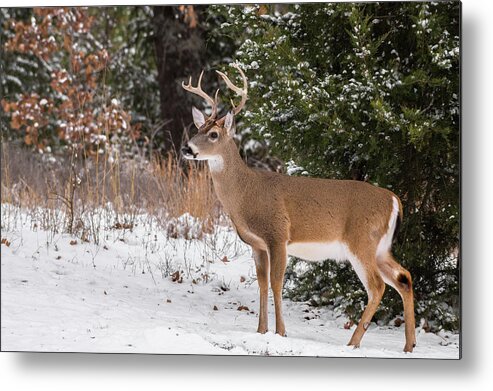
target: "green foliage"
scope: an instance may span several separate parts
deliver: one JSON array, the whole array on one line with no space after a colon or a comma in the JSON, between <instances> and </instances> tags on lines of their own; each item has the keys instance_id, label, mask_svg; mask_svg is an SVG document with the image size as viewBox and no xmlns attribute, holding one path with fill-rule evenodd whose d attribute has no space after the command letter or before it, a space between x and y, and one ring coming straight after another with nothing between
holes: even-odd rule
<instances>
[{"instance_id":1,"label":"green foliage","mask_svg":"<svg viewBox=\"0 0 493 391\"><path fill-rule=\"evenodd\" d=\"M459 241L459 2L339 3L293 5L279 13L278 5L237 7L219 6L214 11L224 15L229 22L222 25L221 33L238 39L241 44L236 54L237 60L247 71L250 82L248 109L243 118L244 126L262 139L266 139L274 153L289 162L290 171L320 177L361 179L392 190L401 198L404 206L404 222L394 249L395 255L413 276L418 315L435 320L440 327L457 328L459 277L457 254ZM290 296L305 300L314 294L335 303L343 296L349 312L355 312L364 296L354 289L362 286L347 267L327 263L310 267L303 275L290 273L299 282L287 290ZM389 317L401 312L401 302L396 293L387 293L382 307Z\"/></svg>"}]
</instances>

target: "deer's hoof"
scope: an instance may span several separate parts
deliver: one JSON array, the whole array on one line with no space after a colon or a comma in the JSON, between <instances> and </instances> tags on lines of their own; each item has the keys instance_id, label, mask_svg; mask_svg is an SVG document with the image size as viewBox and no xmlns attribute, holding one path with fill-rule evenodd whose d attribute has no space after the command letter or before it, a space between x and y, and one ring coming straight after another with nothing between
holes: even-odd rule
<instances>
[{"instance_id":1,"label":"deer's hoof","mask_svg":"<svg viewBox=\"0 0 493 391\"><path fill-rule=\"evenodd\" d=\"M361 338L357 338L353 333L353 335L347 345L348 346L353 346L355 348L359 348L360 346Z\"/></svg>"},{"instance_id":2,"label":"deer's hoof","mask_svg":"<svg viewBox=\"0 0 493 391\"><path fill-rule=\"evenodd\" d=\"M413 352L413 348L416 346L414 342L413 344L406 344L404 348L404 352L411 353Z\"/></svg>"}]
</instances>

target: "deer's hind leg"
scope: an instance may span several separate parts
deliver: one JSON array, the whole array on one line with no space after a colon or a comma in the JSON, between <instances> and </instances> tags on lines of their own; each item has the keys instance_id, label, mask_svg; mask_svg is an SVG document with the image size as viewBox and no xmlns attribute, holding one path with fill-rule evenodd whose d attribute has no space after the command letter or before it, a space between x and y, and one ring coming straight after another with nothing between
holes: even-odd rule
<instances>
[{"instance_id":1,"label":"deer's hind leg","mask_svg":"<svg viewBox=\"0 0 493 391\"><path fill-rule=\"evenodd\" d=\"M385 284L376 265L375 251L371 251L376 245L372 242L368 240L361 240L356 244L350 245L348 249L347 258L350 262L352 266L366 290L368 298L367 304L363 312L360 320L348 344L355 347L359 347L361 340L369 326L372 319L380 303L384 293L385 288Z\"/></svg>"},{"instance_id":2,"label":"deer's hind leg","mask_svg":"<svg viewBox=\"0 0 493 391\"><path fill-rule=\"evenodd\" d=\"M412 281L410 273L404 268L396 262L390 252L387 252L377 257L377 265L381 275L385 282L397 290L403 300L406 343L404 349L405 352L412 352L415 345L416 345L415 328L415 324L414 303Z\"/></svg>"},{"instance_id":3,"label":"deer's hind leg","mask_svg":"<svg viewBox=\"0 0 493 391\"><path fill-rule=\"evenodd\" d=\"M360 257L352 257L350 261L359 278L365 287L368 297L368 303L354 332L348 344L355 347L359 347L361 340L367 329L382 299L385 288L385 284L375 264L375 260L367 256L366 258Z\"/></svg>"}]
</instances>

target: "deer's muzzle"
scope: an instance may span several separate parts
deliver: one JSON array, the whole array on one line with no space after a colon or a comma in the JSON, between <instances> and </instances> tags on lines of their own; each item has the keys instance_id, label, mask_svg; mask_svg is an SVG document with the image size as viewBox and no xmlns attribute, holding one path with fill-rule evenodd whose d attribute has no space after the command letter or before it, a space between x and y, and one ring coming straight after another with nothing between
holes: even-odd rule
<instances>
[{"instance_id":1,"label":"deer's muzzle","mask_svg":"<svg viewBox=\"0 0 493 391\"><path fill-rule=\"evenodd\" d=\"M192 148L187 143L181 148L181 152L184 157L190 159L195 158L197 154L193 152Z\"/></svg>"}]
</instances>

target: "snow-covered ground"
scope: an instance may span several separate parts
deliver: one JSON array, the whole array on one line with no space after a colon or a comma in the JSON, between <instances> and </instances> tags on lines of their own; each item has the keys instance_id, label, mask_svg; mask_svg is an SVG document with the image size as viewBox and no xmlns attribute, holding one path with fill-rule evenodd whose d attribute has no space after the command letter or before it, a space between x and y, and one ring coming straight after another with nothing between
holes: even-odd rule
<instances>
[{"instance_id":1,"label":"snow-covered ground","mask_svg":"<svg viewBox=\"0 0 493 391\"><path fill-rule=\"evenodd\" d=\"M157 353L180 354L222 354L247 355L392 357L401 358L459 358L459 335L447 333L439 335L417 330L417 346L412 354L403 353L404 328L371 325L358 350L346 346L355 327L344 329L347 319L325 308L312 308L305 304L284 300L284 311L288 337L284 338L269 332L263 335L256 333L258 317L258 288L250 250L239 241L234 232L226 228L217 228L214 233L201 240L169 239L148 216L137 216L139 223L130 230L106 226L102 228L100 244L88 243L67 235L42 230L27 212L13 211L2 204L2 218L12 221L2 221L2 238L9 242L1 244L1 350L31 351ZM272 299L270 298L269 327L275 329Z\"/></svg>"}]
</instances>

